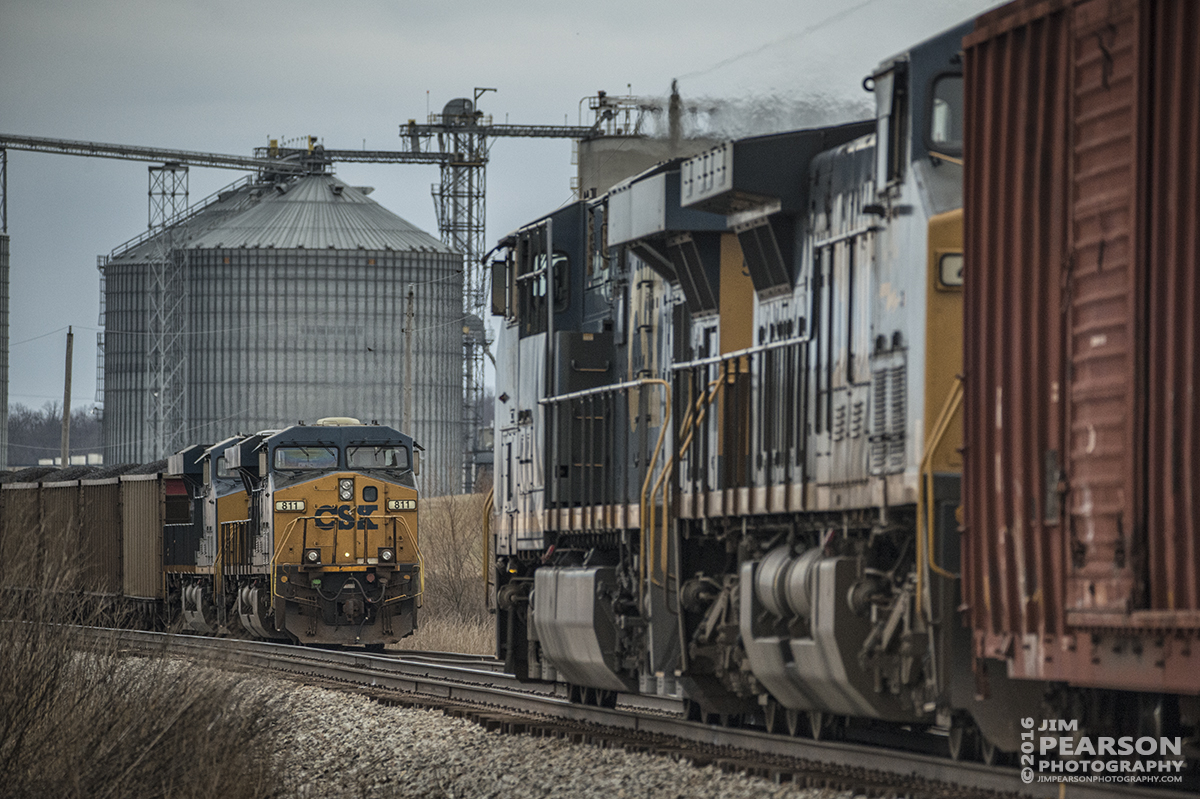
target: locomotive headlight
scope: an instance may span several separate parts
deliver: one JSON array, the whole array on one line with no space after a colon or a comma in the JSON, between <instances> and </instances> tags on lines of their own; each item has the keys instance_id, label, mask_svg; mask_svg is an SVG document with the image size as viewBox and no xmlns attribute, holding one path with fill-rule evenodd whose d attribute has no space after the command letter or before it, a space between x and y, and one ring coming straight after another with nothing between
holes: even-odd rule
<instances>
[{"instance_id":1,"label":"locomotive headlight","mask_svg":"<svg viewBox=\"0 0 1200 799\"><path fill-rule=\"evenodd\" d=\"M391 564L395 562L395 553L393 549L389 547L383 547L378 550L378 562L381 564Z\"/></svg>"},{"instance_id":2,"label":"locomotive headlight","mask_svg":"<svg viewBox=\"0 0 1200 799\"><path fill-rule=\"evenodd\" d=\"M352 499L354 495L354 489L353 480L348 478L344 478L339 480L338 486L339 496L342 501L348 501Z\"/></svg>"},{"instance_id":3,"label":"locomotive headlight","mask_svg":"<svg viewBox=\"0 0 1200 799\"><path fill-rule=\"evenodd\" d=\"M305 564L312 565L320 564L321 557L319 548L308 548L303 551L303 560Z\"/></svg>"}]
</instances>

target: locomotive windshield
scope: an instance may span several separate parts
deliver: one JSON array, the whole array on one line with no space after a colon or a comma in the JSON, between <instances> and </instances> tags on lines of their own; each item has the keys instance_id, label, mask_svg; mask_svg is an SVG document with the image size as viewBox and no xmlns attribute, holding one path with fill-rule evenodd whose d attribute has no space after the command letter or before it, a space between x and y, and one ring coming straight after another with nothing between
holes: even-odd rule
<instances>
[{"instance_id":1,"label":"locomotive windshield","mask_svg":"<svg viewBox=\"0 0 1200 799\"><path fill-rule=\"evenodd\" d=\"M316 446L289 446L275 448L274 465L276 469L295 470L309 470L332 469L337 467L337 451L336 447Z\"/></svg>"},{"instance_id":2,"label":"locomotive windshield","mask_svg":"<svg viewBox=\"0 0 1200 799\"><path fill-rule=\"evenodd\" d=\"M396 469L410 469L410 463L408 448L400 446L358 446L349 448L347 453L348 463L348 468L355 469L385 468Z\"/></svg>"}]
</instances>

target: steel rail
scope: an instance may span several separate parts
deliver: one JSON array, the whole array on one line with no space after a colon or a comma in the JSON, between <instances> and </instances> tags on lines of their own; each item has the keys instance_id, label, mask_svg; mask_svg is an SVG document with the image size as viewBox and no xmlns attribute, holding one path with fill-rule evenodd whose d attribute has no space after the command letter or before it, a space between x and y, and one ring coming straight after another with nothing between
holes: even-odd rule
<instances>
[{"instance_id":1,"label":"steel rail","mask_svg":"<svg viewBox=\"0 0 1200 799\"><path fill-rule=\"evenodd\" d=\"M426 700L474 705L482 708L543 717L603 729L740 752L747 756L764 756L795 761L830 772L830 780L848 784L895 782L924 784L919 793L973 794L994 793L1041 799L1182 799L1195 794L1135 786L1068 783L1022 783L1017 770L856 743L821 741L770 734L759 730L725 728L681 719L682 703L668 699L621 694L616 710L571 703L561 687L519 683L514 677L472 664L455 664L462 656L452 655L441 661L435 653L421 652L410 658L403 651L385 655L307 648L267 642L121 630L85 629L89 635L117 635L122 643L140 651L203 656L207 664L221 665L211 657L214 649L230 656L230 663L306 675L411 695L414 705Z\"/></svg>"}]
</instances>

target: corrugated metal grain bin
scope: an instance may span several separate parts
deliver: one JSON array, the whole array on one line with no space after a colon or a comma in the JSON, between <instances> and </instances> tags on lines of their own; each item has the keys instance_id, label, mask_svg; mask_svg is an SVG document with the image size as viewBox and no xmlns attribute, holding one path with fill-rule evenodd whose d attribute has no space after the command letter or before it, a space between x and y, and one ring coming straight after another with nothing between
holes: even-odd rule
<instances>
[{"instance_id":1,"label":"corrugated metal grain bin","mask_svg":"<svg viewBox=\"0 0 1200 799\"><path fill-rule=\"evenodd\" d=\"M104 430L106 463L147 462L199 441L217 441L237 430L255 431L336 414L398 425L404 417L405 310L408 285L415 285L412 412L411 433L427 450L422 477L448 487L460 482L463 462L463 313L462 256L431 236L330 174L315 174L271 183L251 183L219 194L216 200L171 228L185 290L177 315L188 332L178 347L180 377L173 391L184 394L175 434L160 448L153 421L156 409L149 328L158 240L138 240L116 253L105 265Z\"/></svg>"},{"instance_id":2,"label":"corrugated metal grain bin","mask_svg":"<svg viewBox=\"0 0 1200 799\"><path fill-rule=\"evenodd\" d=\"M120 476L122 515L121 519L123 543L124 592L126 597L141 599L163 599L162 562L162 537L165 503L161 474Z\"/></svg>"},{"instance_id":3,"label":"corrugated metal grain bin","mask_svg":"<svg viewBox=\"0 0 1200 799\"><path fill-rule=\"evenodd\" d=\"M118 478L97 480L85 480L80 483L82 517L86 521L81 527L79 544L83 567L83 583L85 590L111 596L119 596L123 589L122 526L121 513L120 483Z\"/></svg>"},{"instance_id":4,"label":"corrugated metal grain bin","mask_svg":"<svg viewBox=\"0 0 1200 799\"><path fill-rule=\"evenodd\" d=\"M1013 675L1132 689L1200 693L1200 648L1190 655L1200 624L1200 558L1196 496L1200 443L1195 395L1199 359L1197 153L1200 148L1200 6L1189 0L1023 0L982 16L964 42L967 139L964 195L967 278L965 289L965 479L963 591L979 657L1007 659Z\"/></svg>"}]
</instances>

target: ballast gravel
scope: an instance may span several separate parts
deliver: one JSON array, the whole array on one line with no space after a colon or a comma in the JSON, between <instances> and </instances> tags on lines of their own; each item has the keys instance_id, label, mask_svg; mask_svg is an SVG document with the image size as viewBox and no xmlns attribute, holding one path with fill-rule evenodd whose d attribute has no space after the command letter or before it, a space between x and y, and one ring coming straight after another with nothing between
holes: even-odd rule
<instances>
[{"instance_id":1,"label":"ballast gravel","mask_svg":"<svg viewBox=\"0 0 1200 799\"><path fill-rule=\"evenodd\" d=\"M852 793L774 784L760 779L725 773L711 766L700 768L659 756L485 730L470 721L445 716L439 711L387 707L359 696L266 678L248 678L243 688L270 693L281 721L277 749L282 780L280 795L309 798L342 797L459 799L525 797L601 797L605 799L680 798L745 799L765 797L784 799L851 799Z\"/></svg>"}]
</instances>

